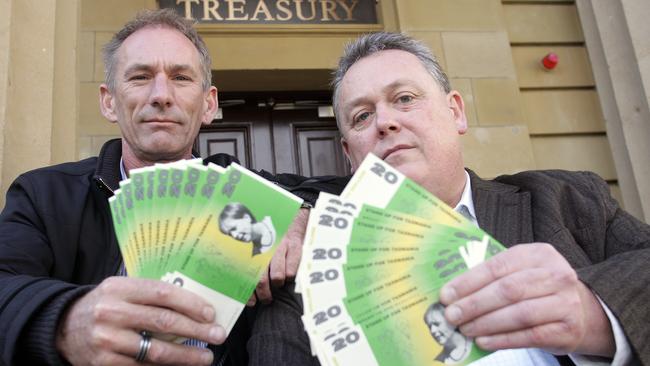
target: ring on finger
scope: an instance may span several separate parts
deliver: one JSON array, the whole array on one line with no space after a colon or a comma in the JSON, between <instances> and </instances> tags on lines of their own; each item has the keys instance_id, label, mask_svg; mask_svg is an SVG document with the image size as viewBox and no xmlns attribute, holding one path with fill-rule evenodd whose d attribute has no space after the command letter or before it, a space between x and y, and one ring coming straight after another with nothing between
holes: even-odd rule
<instances>
[{"instance_id":1,"label":"ring on finger","mask_svg":"<svg viewBox=\"0 0 650 366\"><path fill-rule=\"evenodd\" d=\"M141 333L140 331L141 339L139 344L139 348L138 352L135 357L135 361L138 362L143 362L146 358L148 352L151 346L151 335L150 333L146 331L142 331Z\"/></svg>"}]
</instances>

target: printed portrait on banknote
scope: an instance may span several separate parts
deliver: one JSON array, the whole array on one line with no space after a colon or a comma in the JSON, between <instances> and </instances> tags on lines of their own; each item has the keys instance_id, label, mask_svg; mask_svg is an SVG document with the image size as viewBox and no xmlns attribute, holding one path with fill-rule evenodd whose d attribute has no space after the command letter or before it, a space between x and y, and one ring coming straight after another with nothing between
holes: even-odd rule
<instances>
[{"instance_id":1,"label":"printed portrait on banknote","mask_svg":"<svg viewBox=\"0 0 650 366\"><path fill-rule=\"evenodd\" d=\"M275 241L276 233L270 216L265 216L262 220L257 221L251 211L244 205L238 202L234 202L226 205L221 213L219 217L219 225L221 232L243 242L249 242L253 243L252 256L266 252L270 249Z\"/></svg>"}]
</instances>

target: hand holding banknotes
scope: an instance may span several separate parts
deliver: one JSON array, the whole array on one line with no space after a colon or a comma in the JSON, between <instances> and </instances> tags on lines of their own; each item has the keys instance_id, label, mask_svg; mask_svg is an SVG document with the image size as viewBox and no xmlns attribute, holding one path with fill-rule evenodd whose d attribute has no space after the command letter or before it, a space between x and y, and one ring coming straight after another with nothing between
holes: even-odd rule
<instances>
[{"instance_id":1,"label":"hand holding banknotes","mask_svg":"<svg viewBox=\"0 0 650 366\"><path fill-rule=\"evenodd\" d=\"M440 291L440 301L447 306L445 316L449 322L460 327L460 331L467 336L475 338L475 343L487 350L528 347L542 348L557 354L578 353L612 356L615 350L611 325L596 297L578 278L576 273L562 255L549 244L533 243L516 246L498 254L448 282Z\"/></svg>"},{"instance_id":2,"label":"hand holding banknotes","mask_svg":"<svg viewBox=\"0 0 650 366\"><path fill-rule=\"evenodd\" d=\"M225 339L225 331L221 326L214 324L215 310L207 301L192 292L171 284L160 281L123 277L112 277L107 279L94 289L74 302L66 312L57 331L56 342L57 349L71 364L82 364L121 365L138 364L135 359L138 354L142 337L139 333L144 330L153 333L171 334L184 337L197 339L214 344L221 344ZM151 343L143 362L158 364L191 365L210 365L214 356L209 349L192 347L151 338Z\"/></svg>"},{"instance_id":3,"label":"hand holding banknotes","mask_svg":"<svg viewBox=\"0 0 650 366\"><path fill-rule=\"evenodd\" d=\"M251 306L255 304L257 299L264 303L268 303L273 300L271 288L284 286L286 280L293 280L296 275L302 254L303 239L309 215L309 209L300 209L294 220L277 249L270 263L267 271L263 275L256 287L255 293L248 302L247 305Z\"/></svg>"}]
</instances>

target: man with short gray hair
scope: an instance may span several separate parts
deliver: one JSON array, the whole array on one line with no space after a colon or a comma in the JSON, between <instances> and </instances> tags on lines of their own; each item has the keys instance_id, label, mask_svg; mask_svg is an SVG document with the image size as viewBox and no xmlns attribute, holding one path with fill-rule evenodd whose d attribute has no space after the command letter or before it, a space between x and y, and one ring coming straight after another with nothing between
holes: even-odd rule
<instances>
[{"instance_id":1,"label":"man with short gray hair","mask_svg":"<svg viewBox=\"0 0 650 366\"><path fill-rule=\"evenodd\" d=\"M105 143L98 157L35 170L19 176L7 192L6 205L0 217L0 364L20 364L133 365L139 363L181 365L246 364L245 340L249 331L236 325L227 340L224 329L214 322L216 311L206 300L186 290L165 282L127 277L111 220L108 199L133 169L194 157L192 147L201 126L211 122L217 110L217 90L211 83L211 62L207 49L191 23L169 9L141 13L118 32L104 49L106 82L100 86L100 110L110 122L118 124L122 137ZM300 248L306 215L302 212L271 260L271 280L279 284L295 274L300 255ZM255 290L262 301L271 300L268 272ZM193 344L178 344L164 339L151 337L151 333L170 334L190 339ZM234 159L223 153L205 159L225 166ZM314 192L310 187L299 185L293 192L306 198ZM286 183L290 176L265 176ZM243 324L249 320L245 309Z\"/></svg>"},{"instance_id":2,"label":"man with short gray hair","mask_svg":"<svg viewBox=\"0 0 650 366\"><path fill-rule=\"evenodd\" d=\"M650 364L650 306L650 270L650 227L624 211L611 196L607 183L591 172L531 171L485 181L464 166L460 137L469 129L460 92L452 89L447 78L429 49L417 40L399 33L380 32L361 36L346 47L332 81L334 106L344 152L355 172L369 152L376 155L455 209L509 248L450 281L441 288L439 300L447 323L483 349L497 351L471 365L625 365ZM301 302L298 296L288 294L274 311L284 324L294 324L293 330L268 340L267 348L284 347L283 354L302 355L303 364L319 362L309 354L309 342L300 322ZM425 315L425 322L432 328L432 317ZM449 358L448 365L457 362Z\"/></svg>"},{"instance_id":3,"label":"man with short gray hair","mask_svg":"<svg viewBox=\"0 0 650 366\"><path fill-rule=\"evenodd\" d=\"M440 301L446 306L445 318L483 349L501 350L480 361L476 365L496 364L500 365L559 364L550 354L569 354L578 365L601 360L608 364L650 364L650 327L647 322L650 317L650 273L646 270L650 259L650 227L623 211L611 196L607 184L592 172L530 171L486 181L464 167L460 138L468 129L462 96L450 87L447 78L429 50L419 42L402 34L381 32L363 36L346 47L333 81L335 111L342 138L342 146L354 172L368 153L373 153L460 212L509 248L447 283L440 291Z\"/></svg>"}]
</instances>

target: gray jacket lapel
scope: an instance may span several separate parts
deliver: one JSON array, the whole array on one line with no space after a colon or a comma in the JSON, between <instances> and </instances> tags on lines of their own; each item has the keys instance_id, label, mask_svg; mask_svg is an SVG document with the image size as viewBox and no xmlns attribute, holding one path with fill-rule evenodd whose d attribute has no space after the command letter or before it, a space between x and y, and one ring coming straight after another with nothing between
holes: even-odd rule
<instances>
[{"instance_id":1,"label":"gray jacket lapel","mask_svg":"<svg viewBox=\"0 0 650 366\"><path fill-rule=\"evenodd\" d=\"M507 247L520 243L533 242L533 232L531 216L530 194L526 192L520 192L518 187L493 181L483 180L472 171L468 169L470 177L474 204L479 226Z\"/></svg>"}]
</instances>

